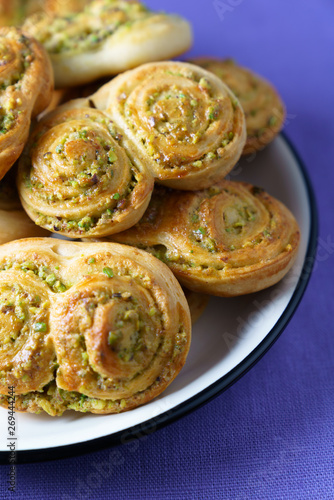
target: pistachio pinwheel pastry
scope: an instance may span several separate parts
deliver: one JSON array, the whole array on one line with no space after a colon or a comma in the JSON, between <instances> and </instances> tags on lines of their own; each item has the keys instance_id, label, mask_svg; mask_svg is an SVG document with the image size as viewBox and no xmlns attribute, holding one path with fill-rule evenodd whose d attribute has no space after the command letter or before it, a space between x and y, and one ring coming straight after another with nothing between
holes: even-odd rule
<instances>
[{"instance_id":1,"label":"pistachio pinwheel pastry","mask_svg":"<svg viewBox=\"0 0 334 500\"><path fill-rule=\"evenodd\" d=\"M15 185L15 178L11 169L0 182L0 244L2 244L16 239L41 236L47 236L48 232L32 222L23 209Z\"/></svg>"},{"instance_id":2,"label":"pistachio pinwheel pastry","mask_svg":"<svg viewBox=\"0 0 334 500\"><path fill-rule=\"evenodd\" d=\"M191 290L219 296L238 296L262 290L276 283L283 278L292 266L297 255L300 237L298 225L293 215L284 205L260 188L244 183L224 180L208 189L191 193L172 191L165 188L156 188L150 204L143 218L137 225L125 232L113 236L113 240L144 249L157 257L167 264L182 284Z\"/></svg>"},{"instance_id":3,"label":"pistachio pinwheel pastry","mask_svg":"<svg viewBox=\"0 0 334 500\"><path fill-rule=\"evenodd\" d=\"M208 187L228 174L236 164L242 152L246 138L246 132L244 115L237 99L218 77L197 66L186 63L169 61L147 64L118 76L99 90L91 98L97 107L105 110L120 130L123 137L124 146L134 156L142 158L159 182L173 188L191 190Z\"/></svg>"},{"instance_id":4,"label":"pistachio pinwheel pastry","mask_svg":"<svg viewBox=\"0 0 334 500\"><path fill-rule=\"evenodd\" d=\"M34 413L45 411L51 415L60 415L67 409L83 412L104 413L115 413L131 409L148 402L166 389L184 365L190 345L191 329L189 309L180 285L167 267L149 254L137 249L110 243L77 243L51 239L36 238L18 241L0 246L0 405L7 405L8 386L14 386L16 397L16 410Z\"/></svg>"},{"instance_id":5,"label":"pistachio pinwheel pastry","mask_svg":"<svg viewBox=\"0 0 334 500\"><path fill-rule=\"evenodd\" d=\"M26 36L19 29L2 27L0 31L0 57L1 61L0 70L0 180L19 157L28 138L31 118L37 115L45 109L51 99L53 87L53 79L52 68L48 57L42 46L32 38Z\"/></svg>"},{"instance_id":6,"label":"pistachio pinwheel pastry","mask_svg":"<svg viewBox=\"0 0 334 500\"><path fill-rule=\"evenodd\" d=\"M135 0L130 1L120 0L96 0L91 2L82 10L69 16L65 13L52 16L46 13L33 16L27 19L23 26L25 30L40 41L44 45L50 56L54 68L56 87L74 86L90 82L102 77L116 74L146 62L171 58L184 52L190 47L192 40L191 28L188 22L177 16L152 12L141 3Z\"/></svg>"},{"instance_id":7,"label":"pistachio pinwheel pastry","mask_svg":"<svg viewBox=\"0 0 334 500\"><path fill-rule=\"evenodd\" d=\"M87 107L78 100L61 106L41 120L31 135L19 162L18 177L18 188L23 206L30 218L38 225L53 232L73 238L105 236L129 228L139 220L147 208L153 189L153 178L142 163L136 159L131 160L126 151L119 145L114 125L104 113L96 109Z\"/></svg>"},{"instance_id":8,"label":"pistachio pinwheel pastry","mask_svg":"<svg viewBox=\"0 0 334 500\"><path fill-rule=\"evenodd\" d=\"M251 154L262 149L271 142L275 138L282 128L285 120L285 107L281 98L272 84L251 70L240 66L231 59L222 60L210 58L198 58L191 61L198 65L217 75L229 87L238 98L246 116L247 135L247 139L243 153L245 155Z\"/></svg>"}]
</instances>

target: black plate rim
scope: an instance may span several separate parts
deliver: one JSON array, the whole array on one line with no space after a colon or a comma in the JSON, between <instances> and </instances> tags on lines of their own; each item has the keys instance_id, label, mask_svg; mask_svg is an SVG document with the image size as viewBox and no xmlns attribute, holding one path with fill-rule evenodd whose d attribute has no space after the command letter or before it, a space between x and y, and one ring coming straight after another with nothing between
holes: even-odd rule
<instances>
[{"instance_id":1,"label":"black plate rim","mask_svg":"<svg viewBox=\"0 0 334 500\"><path fill-rule=\"evenodd\" d=\"M315 195L308 173L303 161L290 140L284 132L280 134L295 159L303 178L308 197L310 212L310 233L303 268L295 290L286 308L275 325L258 346L240 363L224 376L197 394L174 408L152 419L130 428L111 435L79 443L64 446L31 450L17 451L15 464L33 463L70 458L103 450L109 447L128 443L134 440L146 437L157 430L170 424L194 411L221 394L248 372L265 354L281 335L293 316L305 292L311 276L317 249L318 227L318 213ZM0 464L9 464L9 452L1 452L0 453Z\"/></svg>"}]
</instances>

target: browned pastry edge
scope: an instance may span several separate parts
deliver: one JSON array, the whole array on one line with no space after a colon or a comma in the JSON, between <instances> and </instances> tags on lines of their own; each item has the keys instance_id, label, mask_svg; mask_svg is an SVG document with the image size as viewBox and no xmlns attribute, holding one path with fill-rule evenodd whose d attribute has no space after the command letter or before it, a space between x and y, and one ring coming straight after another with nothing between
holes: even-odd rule
<instances>
[{"instance_id":1,"label":"browned pastry edge","mask_svg":"<svg viewBox=\"0 0 334 500\"><path fill-rule=\"evenodd\" d=\"M281 280L292 266L297 256L300 239L299 227L293 215L283 204L261 189L245 183L224 180L208 189L191 193L170 190L160 187L156 187L148 209L139 223L131 229L113 236L112 240L145 249L165 262L184 286L194 291L219 296L237 296L255 292L271 286Z\"/></svg>"},{"instance_id":2,"label":"browned pastry edge","mask_svg":"<svg viewBox=\"0 0 334 500\"><path fill-rule=\"evenodd\" d=\"M2 107L5 113L5 118L9 117L11 125L6 126L0 138L0 180L19 157L28 138L31 119L43 111L48 105L51 99L53 90L53 73L51 63L45 50L35 39L26 36L20 29L1 27L0 35L3 51L6 55L0 69L0 79L5 82L6 88L1 91Z\"/></svg>"},{"instance_id":3,"label":"browned pastry edge","mask_svg":"<svg viewBox=\"0 0 334 500\"><path fill-rule=\"evenodd\" d=\"M247 134L247 140L243 151L243 155L249 155L261 150L273 141L273 140L281 130L284 124L286 113L284 104L277 91L271 83L250 69L240 66L232 59L221 59L209 57L199 57L190 61L214 73L228 85L238 98L244 110L246 118ZM259 118L256 117L260 114Z\"/></svg>"},{"instance_id":4,"label":"browned pastry edge","mask_svg":"<svg viewBox=\"0 0 334 500\"><path fill-rule=\"evenodd\" d=\"M14 303L2 304L0 310L2 343L0 373L1 405L6 406L8 386L15 386L18 411L39 412L43 410L52 415L59 415L67 409L104 414L130 410L159 396L178 374L185 362L190 345L191 327L189 308L181 287L165 265L145 252L117 244L64 242L56 239L31 238L0 246L0 286L2 303L9 295ZM15 359L24 359L24 364L8 364L13 348L16 352ZM141 333L138 342L132 338L132 323ZM116 323L123 331L121 337L110 331ZM15 337L5 350L8 335ZM145 318L145 322L136 326L136 322ZM21 329L22 321L28 329ZM120 315L125 315L119 326ZM14 334L18 327L21 335ZM93 310L90 306L91 300L95 305ZM135 349L132 356L128 350ZM84 343L79 339L84 336Z\"/></svg>"}]
</instances>

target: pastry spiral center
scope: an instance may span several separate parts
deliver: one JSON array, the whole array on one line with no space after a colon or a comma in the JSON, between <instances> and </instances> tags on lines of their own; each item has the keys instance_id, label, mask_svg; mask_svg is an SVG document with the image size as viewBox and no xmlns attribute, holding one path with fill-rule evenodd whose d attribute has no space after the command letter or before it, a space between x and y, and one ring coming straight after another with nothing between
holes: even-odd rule
<instances>
[{"instance_id":1,"label":"pastry spiral center","mask_svg":"<svg viewBox=\"0 0 334 500\"><path fill-rule=\"evenodd\" d=\"M230 99L217 91L206 78L200 78L198 82L194 75L185 75L164 70L158 78L143 81L131 92L128 99L124 93L119 97L123 101L125 117L141 131L143 144L146 148L149 154L154 160L172 165L179 166L186 162L199 160L206 153L219 146L219 140L224 134L232 129L233 123L233 109Z\"/></svg>"},{"instance_id":2,"label":"pastry spiral center","mask_svg":"<svg viewBox=\"0 0 334 500\"><path fill-rule=\"evenodd\" d=\"M160 330L160 318L149 293L138 285L131 286L131 292L129 292L128 282L115 278L112 291L106 295L103 291L100 296L89 302L89 312L92 322L91 328L85 332L85 337L88 354L95 371L106 377L125 376L131 378L141 369L149 364L159 344L156 333Z\"/></svg>"},{"instance_id":3,"label":"pastry spiral center","mask_svg":"<svg viewBox=\"0 0 334 500\"><path fill-rule=\"evenodd\" d=\"M107 127L97 122L87 125L87 120L74 119L68 122L61 123L44 133L32 149L32 169L29 180L34 188L39 189L39 196L51 205L62 200L76 205L80 200L85 201L90 193L113 193L113 191L122 190L121 179L128 180L130 175L129 163L125 153L112 138Z\"/></svg>"},{"instance_id":4,"label":"pastry spiral center","mask_svg":"<svg viewBox=\"0 0 334 500\"><path fill-rule=\"evenodd\" d=\"M194 224L193 233L195 240L211 252L235 250L250 245L254 245L260 242L262 233L270 223L270 216L262 203L253 196L245 189L238 193L231 189L226 188L220 192L213 194L202 201L197 212L195 212L192 219Z\"/></svg>"},{"instance_id":5,"label":"pastry spiral center","mask_svg":"<svg viewBox=\"0 0 334 500\"><path fill-rule=\"evenodd\" d=\"M159 354L162 341L163 325L162 313L153 295L143 284L126 276L113 276L112 270L107 267L106 271L111 277L105 278L100 275L92 275L75 288L66 299L66 303L57 313L57 321L63 325L62 337L57 335L56 342L60 368L57 375L58 385L67 390L77 390L86 394L100 392L106 394L116 390L119 383L131 382L141 376L145 378L145 374Z\"/></svg>"}]
</instances>

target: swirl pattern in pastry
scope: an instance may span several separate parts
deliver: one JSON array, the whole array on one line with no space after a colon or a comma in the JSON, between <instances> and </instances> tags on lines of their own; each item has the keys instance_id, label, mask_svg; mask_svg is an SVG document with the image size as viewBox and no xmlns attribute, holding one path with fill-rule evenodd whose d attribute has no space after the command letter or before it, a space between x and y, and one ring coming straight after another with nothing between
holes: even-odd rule
<instances>
[{"instance_id":1,"label":"swirl pattern in pastry","mask_svg":"<svg viewBox=\"0 0 334 500\"><path fill-rule=\"evenodd\" d=\"M189 309L181 287L167 267L146 252L120 245L108 243L78 243L39 238L22 240L0 247L0 375L0 404L5 405L8 386L14 386L17 395L16 410L37 413L44 410L53 415L60 415L67 409L97 413L114 413L134 408L149 401L161 393L172 381L184 365L190 345L191 325Z\"/></svg>"},{"instance_id":2,"label":"swirl pattern in pastry","mask_svg":"<svg viewBox=\"0 0 334 500\"><path fill-rule=\"evenodd\" d=\"M186 63L168 61L164 62L147 64L118 76L91 97L97 107L106 111L121 131L125 147L135 156L144 159L147 165L159 182L174 188L190 190L208 187L214 182L227 175L237 162L243 149L246 138L246 132L244 114L236 98L219 78L197 66Z\"/></svg>"},{"instance_id":3,"label":"swirl pattern in pastry","mask_svg":"<svg viewBox=\"0 0 334 500\"><path fill-rule=\"evenodd\" d=\"M173 191L162 188L156 188L150 204L143 218L137 225L125 232L113 236L113 240L145 249L165 262L183 285L192 290L218 296L236 296L250 293L264 289L276 283L285 276L293 264L297 255L300 237L298 225L293 215L284 205L261 189L245 183L224 180L208 189L191 193Z\"/></svg>"},{"instance_id":4,"label":"swirl pattern in pastry","mask_svg":"<svg viewBox=\"0 0 334 500\"><path fill-rule=\"evenodd\" d=\"M0 272L0 335L1 339L0 346L0 394L6 394L9 386L14 386L17 395L29 392L39 391L54 378L53 374L56 358L52 341L49 332L48 295L44 287L35 276L28 275L21 269L9 269L5 272Z\"/></svg>"},{"instance_id":5,"label":"swirl pattern in pastry","mask_svg":"<svg viewBox=\"0 0 334 500\"><path fill-rule=\"evenodd\" d=\"M0 180L20 156L28 136L31 119L45 109L51 99L53 87L53 77L52 68L48 57L42 46L33 39L28 37L16 28L0 28L0 57L1 61L0 70Z\"/></svg>"},{"instance_id":6,"label":"swirl pattern in pastry","mask_svg":"<svg viewBox=\"0 0 334 500\"><path fill-rule=\"evenodd\" d=\"M245 155L251 154L262 149L273 140L283 127L286 113L284 104L273 85L260 76L248 69L240 66L231 59L222 60L207 58L198 58L191 62L200 66L217 75L233 92L238 98L245 113L247 130L247 139L243 153Z\"/></svg>"},{"instance_id":7,"label":"swirl pattern in pastry","mask_svg":"<svg viewBox=\"0 0 334 500\"><path fill-rule=\"evenodd\" d=\"M50 18L47 14L33 16L25 22L24 29L43 44L51 57L55 74L56 87L66 87L91 82L103 76L113 75L147 62L152 61L171 58L184 52L190 47L192 40L191 28L188 22L177 16L155 13L149 10L141 3L135 0L131 1L119 0L96 0L89 3L84 10L70 16L65 15L56 15Z\"/></svg>"},{"instance_id":8,"label":"swirl pattern in pastry","mask_svg":"<svg viewBox=\"0 0 334 500\"><path fill-rule=\"evenodd\" d=\"M153 178L140 161L131 160L124 149L119 145L113 123L102 111L83 106L79 100L58 108L42 120L32 134L28 144L19 162L18 185L22 203L29 216L39 225L53 232L75 238L107 235L131 227L140 219L148 205L153 188Z\"/></svg>"}]
</instances>

